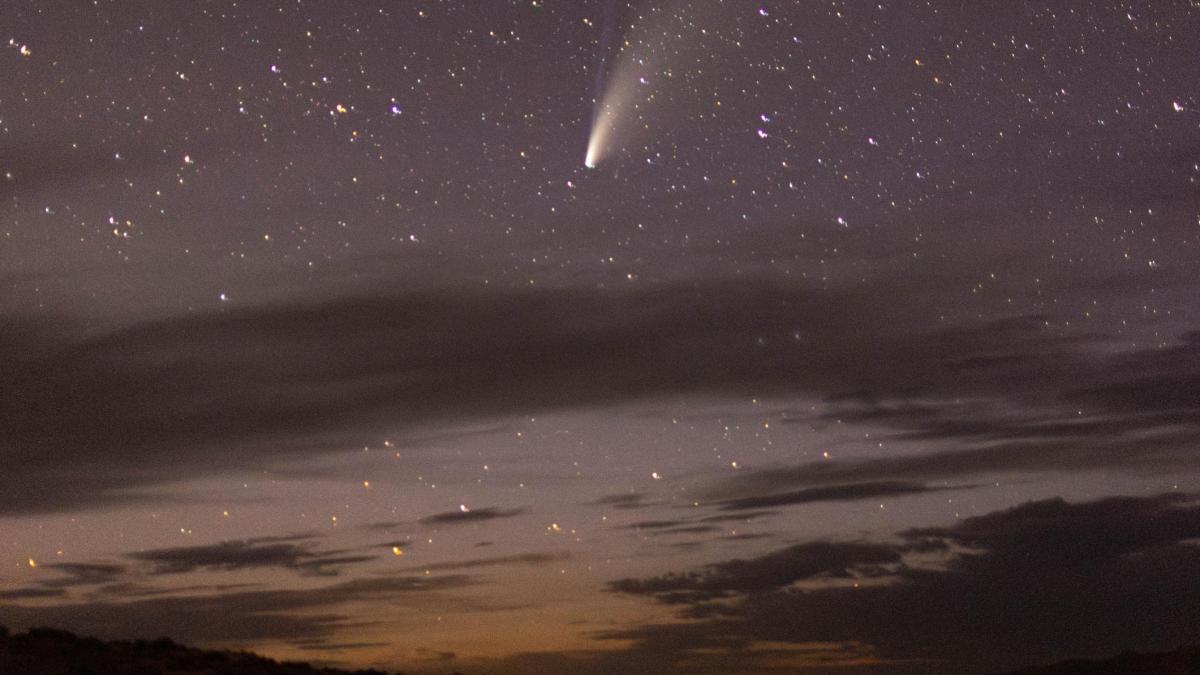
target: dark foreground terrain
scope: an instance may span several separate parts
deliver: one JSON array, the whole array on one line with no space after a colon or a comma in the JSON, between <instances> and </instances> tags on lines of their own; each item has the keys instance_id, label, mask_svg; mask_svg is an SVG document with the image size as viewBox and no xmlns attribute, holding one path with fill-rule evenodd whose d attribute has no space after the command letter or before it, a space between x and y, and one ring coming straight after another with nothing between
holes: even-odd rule
<instances>
[{"instance_id":1,"label":"dark foreground terrain","mask_svg":"<svg viewBox=\"0 0 1200 675\"><path fill-rule=\"evenodd\" d=\"M1089 660L1072 660L1052 665L1025 669L1010 674L1013 675L1200 675L1200 647L1189 647L1176 650L1172 652L1151 654L1127 653L1108 659L1095 661Z\"/></svg>"},{"instance_id":2,"label":"dark foreground terrain","mask_svg":"<svg viewBox=\"0 0 1200 675\"><path fill-rule=\"evenodd\" d=\"M200 675L388 675L382 671L368 670L351 671L314 667L305 663L279 662L250 653L202 650L185 647L167 639L104 642L94 638L80 637L65 631L46 628L37 628L11 636L5 627L0 626L0 675L157 675L162 673ZM1188 647L1165 653L1148 654L1128 653L1100 661L1074 660L1016 671L1008 675L1200 675L1200 647Z\"/></svg>"},{"instance_id":3,"label":"dark foreground terrain","mask_svg":"<svg viewBox=\"0 0 1200 675\"><path fill-rule=\"evenodd\" d=\"M10 635L7 629L0 625L0 675L156 675L161 673L207 675L387 675L381 671L373 670L350 671L314 667L304 663L279 662L249 653L200 650L181 646L168 639L105 642L94 638L79 637L69 632L45 628L34 628L25 633Z\"/></svg>"}]
</instances>

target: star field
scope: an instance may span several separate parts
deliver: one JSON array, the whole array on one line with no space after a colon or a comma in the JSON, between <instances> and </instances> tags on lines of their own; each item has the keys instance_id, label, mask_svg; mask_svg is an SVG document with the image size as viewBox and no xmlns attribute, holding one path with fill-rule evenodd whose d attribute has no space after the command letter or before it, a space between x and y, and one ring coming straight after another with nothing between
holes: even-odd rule
<instances>
[{"instance_id":1,"label":"star field","mask_svg":"<svg viewBox=\"0 0 1200 675\"><path fill-rule=\"evenodd\" d=\"M1018 2L517 0L365 2L96 2L14 2L0 28L0 461L0 622L15 628L47 624L110 638L157 637L340 665L422 672L996 672L1051 660L1194 644L1200 586L1180 581L1196 560L1200 398L1200 69L1200 6L1193 2Z\"/></svg>"}]
</instances>

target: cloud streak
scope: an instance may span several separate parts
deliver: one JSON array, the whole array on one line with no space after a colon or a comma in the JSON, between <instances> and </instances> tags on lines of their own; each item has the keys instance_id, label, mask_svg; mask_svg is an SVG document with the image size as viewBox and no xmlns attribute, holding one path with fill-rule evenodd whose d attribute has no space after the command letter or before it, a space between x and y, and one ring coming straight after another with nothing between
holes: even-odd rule
<instances>
[{"instance_id":1,"label":"cloud streak","mask_svg":"<svg viewBox=\"0 0 1200 675\"><path fill-rule=\"evenodd\" d=\"M473 509L469 511L452 511L435 514L421 519L421 523L429 525L458 525L483 522L499 519L515 517L524 513L525 509L502 509L490 507L489 508Z\"/></svg>"},{"instance_id":2,"label":"cloud streak","mask_svg":"<svg viewBox=\"0 0 1200 675\"><path fill-rule=\"evenodd\" d=\"M897 672L993 672L1073 656L1099 656L1124 649L1168 649L1194 639L1194 627L1200 623L1200 591L1190 580L1200 560L1200 502L1196 495L1170 494L1140 498L1117 497L1075 504L1056 499L1028 503L943 527L908 530L895 542L814 542L785 548L756 558L719 563L697 571L613 582L614 591L650 597L681 608L681 615L694 623L653 625L608 633L609 638L635 641L630 654L659 650L683 659L707 649L745 648L755 642L860 644L855 653L893 663Z\"/></svg>"},{"instance_id":3,"label":"cloud streak","mask_svg":"<svg viewBox=\"0 0 1200 675\"><path fill-rule=\"evenodd\" d=\"M720 510L737 511L770 508L781 506L838 501L852 501L880 497L889 497L919 494L937 491L943 488L931 488L921 484L895 481L880 481L878 482L823 486L782 493L728 500L720 504Z\"/></svg>"},{"instance_id":4,"label":"cloud streak","mask_svg":"<svg viewBox=\"0 0 1200 675\"><path fill-rule=\"evenodd\" d=\"M6 376L0 383L0 456L10 470L13 488L0 503L0 514L57 511L157 498L150 489L164 482L341 450L452 420L459 423L539 410L598 405L664 394L829 396L842 391L872 392L843 413L874 418L915 440L1005 441L868 469L837 464L804 469L821 480L795 480L793 487L921 480L996 468L1030 470L1154 462L1180 464L1195 457L1186 445L1200 420L1200 402L1190 393L1200 381L1200 340L1190 334L1174 347L1102 356L1096 336L1059 334L1031 316L928 332L918 321L898 319L887 309L905 298L902 290L816 291L775 283L716 280L618 291L563 289L517 292L444 291L352 297L333 302L256 307L154 321L95 335L62 323L14 317L0 334ZM949 399L988 400L990 413L956 421ZM1071 417L1085 403L1091 414ZM1085 451L1080 439L1098 441ZM891 408L872 402L898 400Z\"/></svg>"},{"instance_id":5,"label":"cloud streak","mask_svg":"<svg viewBox=\"0 0 1200 675\"><path fill-rule=\"evenodd\" d=\"M318 551L302 537L300 543L276 539L231 541L208 545L159 549L128 554L129 559L153 564L153 574L183 574L201 570L234 571L264 568L278 568L292 570L305 574L334 576L342 566L376 560L377 556L354 554L347 550Z\"/></svg>"},{"instance_id":6,"label":"cloud streak","mask_svg":"<svg viewBox=\"0 0 1200 675\"><path fill-rule=\"evenodd\" d=\"M174 639L200 644L245 644L249 642L278 640L298 642L329 639L351 620L337 609L346 603L366 601L419 605L444 597L444 592L467 586L471 580L459 574L435 577L407 576L357 579L317 588L298 590L258 590L155 597L126 602L117 597L90 602L44 606L0 605L0 622L12 626L55 625L78 633L108 638L156 638L168 627Z\"/></svg>"}]
</instances>

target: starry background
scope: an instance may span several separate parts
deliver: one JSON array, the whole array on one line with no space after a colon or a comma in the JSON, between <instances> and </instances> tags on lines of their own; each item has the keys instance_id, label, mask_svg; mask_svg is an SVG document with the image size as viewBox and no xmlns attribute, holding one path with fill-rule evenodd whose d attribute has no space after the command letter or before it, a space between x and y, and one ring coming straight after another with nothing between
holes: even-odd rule
<instances>
[{"instance_id":1,"label":"starry background","mask_svg":"<svg viewBox=\"0 0 1200 675\"><path fill-rule=\"evenodd\" d=\"M0 42L0 621L14 628L47 624L110 638L157 637L347 666L438 672L989 672L1049 660L1200 643L1198 432L1200 413L1200 6L1193 0L1153 2L696 2L588 0L341 2L55 2L7 3Z\"/></svg>"}]
</instances>

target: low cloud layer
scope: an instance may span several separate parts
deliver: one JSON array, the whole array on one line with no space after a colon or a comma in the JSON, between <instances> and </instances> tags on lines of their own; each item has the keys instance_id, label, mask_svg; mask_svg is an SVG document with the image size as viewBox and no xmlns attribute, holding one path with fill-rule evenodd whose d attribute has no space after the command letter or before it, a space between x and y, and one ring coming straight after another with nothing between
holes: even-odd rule
<instances>
[{"instance_id":1,"label":"low cloud layer","mask_svg":"<svg viewBox=\"0 0 1200 675\"><path fill-rule=\"evenodd\" d=\"M895 481L878 481L878 482L823 486L794 491L734 499L722 502L719 507L723 510L739 511L824 502L851 501L880 497L890 497L925 493L939 490L921 484Z\"/></svg>"},{"instance_id":2,"label":"low cloud layer","mask_svg":"<svg viewBox=\"0 0 1200 675\"><path fill-rule=\"evenodd\" d=\"M129 559L152 564L152 574L180 574L203 570L235 571L259 568L269 568L293 570L301 573L329 576L336 575L342 566L375 560L376 556L362 554L347 550L317 550L308 537L284 537L224 542L208 545L159 549L127 554Z\"/></svg>"},{"instance_id":3,"label":"low cloud layer","mask_svg":"<svg viewBox=\"0 0 1200 675\"><path fill-rule=\"evenodd\" d=\"M0 354L7 366L0 386L0 447L14 477L14 489L0 504L0 512L15 513L59 510L139 498L127 489L180 478L185 470L217 473L241 466L343 449L447 419L456 421L683 391L753 391L776 387L795 376L808 357L789 335L808 318L820 312L826 298L769 286L748 289L717 283L693 287L677 286L636 293L557 290L521 293L438 292L347 298L337 302L254 308L161 320L96 335L82 333L76 326L13 318L0 335ZM721 354L741 354L739 358L712 358Z\"/></svg>"},{"instance_id":4,"label":"low cloud layer","mask_svg":"<svg viewBox=\"0 0 1200 675\"><path fill-rule=\"evenodd\" d=\"M356 579L322 587L299 590L246 590L230 592L210 592L147 598L130 601L116 588L112 594L93 601L49 606L0 605L0 623L20 627L48 625L64 628L82 634L109 638L158 637L168 631L173 639L195 644L245 644L258 641L301 641L311 645L327 641L348 624L363 625L362 617L351 618L345 613L344 604L365 601L403 606L427 606L443 597L443 592L463 587L471 582L466 576L427 577L422 575Z\"/></svg>"},{"instance_id":5,"label":"low cloud layer","mask_svg":"<svg viewBox=\"0 0 1200 675\"><path fill-rule=\"evenodd\" d=\"M1178 464L1194 459L1191 448L1181 448L1200 420L1200 340L1192 334L1173 347L1102 356L1097 337L1053 331L1037 316L930 331L885 309L903 293L877 287L858 292L813 291L769 283L712 281L620 291L438 292L354 297L328 303L270 306L166 319L94 335L67 324L11 317L0 337L6 376L0 384L0 453L13 478L0 513L44 512L155 498L137 490L173 480L353 447L424 426L667 394L797 394L827 398L849 390L871 392L856 399L832 399L830 414L873 418L911 439L989 440L991 447L878 467L825 466L821 484L844 484L954 476L998 468L1038 470L1152 462ZM984 401L988 407L963 417L958 399Z\"/></svg>"},{"instance_id":6,"label":"low cloud layer","mask_svg":"<svg viewBox=\"0 0 1200 675\"><path fill-rule=\"evenodd\" d=\"M421 519L421 523L428 525L456 525L482 522L499 519L515 517L524 513L525 509L504 509L489 507L478 509L451 511L434 514Z\"/></svg>"},{"instance_id":7,"label":"low cloud layer","mask_svg":"<svg viewBox=\"0 0 1200 675\"><path fill-rule=\"evenodd\" d=\"M478 558L452 562L432 563L418 566L411 569L425 571L445 571L494 567L531 566L539 566L554 563L563 563L571 558L570 554L565 552L557 553L531 553L485 558Z\"/></svg>"},{"instance_id":8,"label":"low cloud layer","mask_svg":"<svg viewBox=\"0 0 1200 675\"><path fill-rule=\"evenodd\" d=\"M1170 494L1140 498L1123 497L1073 504L1057 499L1028 503L944 527L909 530L892 542L816 542L789 547L755 558L720 563L695 571L613 582L613 591L650 597L679 607L690 623L654 625L608 633L609 638L636 641L629 654L663 653L680 662L708 649L748 649L753 643L858 645L846 659L867 658L889 663L889 672L991 672L1074 656L1100 656L1128 649L1170 649L1195 640L1195 626L1200 625L1200 589L1193 579L1200 565L1200 501L1196 495Z\"/></svg>"},{"instance_id":9,"label":"low cloud layer","mask_svg":"<svg viewBox=\"0 0 1200 675\"><path fill-rule=\"evenodd\" d=\"M846 460L828 460L742 472L710 487L708 500L750 508L802 502L825 495L868 493L873 490L920 493L931 481L952 481L964 486L977 477L1000 473L1034 473L1113 469L1135 474L1164 471L1195 472L1200 453L1200 335L1189 332L1174 346L1135 352L1101 355L1073 347L1064 351L1046 342L1039 347L1020 339L995 344L1007 357L950 359L946 364L968 382L966 390L947 384L913 390L865 391L829 396L821 412L792 414L787 421L815 426L836 423L867 425L882 429L882 440L934 445L939 450ZM1025 380L1009 382L1009 376L1019 373ZM1011 324L995 334L1001 337L1015 325ZM970 394L951 399L946 393Z\"/></svg>"}]
</instances>

